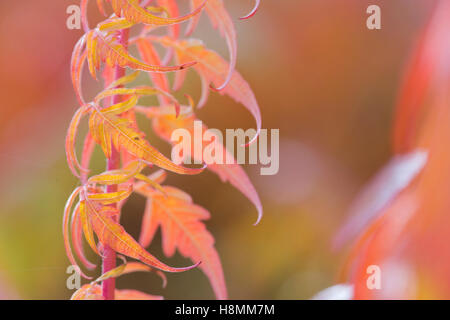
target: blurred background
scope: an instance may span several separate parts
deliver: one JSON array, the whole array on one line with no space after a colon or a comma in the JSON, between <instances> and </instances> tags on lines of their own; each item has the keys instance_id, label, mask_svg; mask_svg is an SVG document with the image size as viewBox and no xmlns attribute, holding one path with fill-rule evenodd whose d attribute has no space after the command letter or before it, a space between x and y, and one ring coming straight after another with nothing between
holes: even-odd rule
<instances>
[{"instance_id":1,"label":"blurred background","mask_svg":"<svg viewBox=\"0 0 450 320\"><path fill-rule=\"evenodd\" d=\"M280 129L280 172L274 176L259 176L259 166L245 166L260 195L264 208L264 220L255 228L256 211L249 201L230 185L221 183L217 177L209 172L193 177L169 175L168 183L182 188L191 194L195 202L207 208L213 215L207 226L216 239L216 246L222 260L230 299L307 299L335 282L348 250L331 251L330 241L346 217L348 207L360 188L390 157L390 139L395 100L405 66L430 13L433 1L329 0L264 0L256 16L247 22L236 20L252 7L254 0L227 0L226 4L236 21L239 49L237 68L253 88L261 108L264 128ZM68 299L73 292L66 287L68 261L65 254L61 230L63 207L68 196L77 184L66 165L64 142L66 129L77 106L70 79L69 66L72 49L83 31L66 29L66 8L79 0L0 1L0 87L2 101L0 111L0 298L47 299ZM168 275L168 287L162 290L159 278L151 274L131 274L118 279L118 288L136 288L152 294L161 294L167 299L209 299L214 297L206 277L198 269L184 274ZM245 128L253 126L253 120L245 109L230 99L213 93L209 102L198 115L210 128ZM124 207L123 224L134 237L138 236L144 201L136 196ZM210 26L205 16L195 35L227 57L226 43ZM366 7L376 3L382 8L382 30L373 31L366 29ZM160 235L149 249L163 261L173 265L186 265L183 257L165 258L160 249ZM184 90L198 99L201 81L191 72ZM86 77L86 95L90 96L99 90L99 84ZM169 155L170 148L147 131L153 144ZM101 19L93 2L90 6L91 24ZM101 168L103 159L98 151L95 164Z\"/></svg>"}]
</instances>

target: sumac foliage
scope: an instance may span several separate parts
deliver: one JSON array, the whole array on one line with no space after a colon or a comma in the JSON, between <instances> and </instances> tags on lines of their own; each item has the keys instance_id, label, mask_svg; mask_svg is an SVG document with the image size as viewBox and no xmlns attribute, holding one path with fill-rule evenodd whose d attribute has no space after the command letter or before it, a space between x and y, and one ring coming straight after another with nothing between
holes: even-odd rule
<instances>
[{"instance_id":1,"label":"sumac foliage","mask_svg":"<svg viewBox=\"0 0 450 320\"><path fill-rule=\"evenodd\" d=\"M206 167L188 167L174 163L152 146L138 126L136 119L140 116L149 118L156 134L166 140L170 141L171 132L178 128L190 129L196 117L193 100L187 95L188 105L182 105L171 93L182 88L187 68L195 70L202 80L202 95L198 107L206 105L210 90L229 96L247 108L255 118L258 130L261 126L261 118L258 105L250 86L236 70L236 33L232 18L227 11L222 0L190 0L190 13L181 15L177 0L140 1L136 0L97 0L97 7L107 18L91 29L87 17L88 0L82 0L84 34L75 45L71 62L72 81L79 104L68 129L66 140L67 161L70 169L81 182L69 197L64 211L63 228L65 246L70 263L77 266L85 278L92 279L86 270L92 270L97 266L86 258L83 245L86 240L90 248L102 258L102 276L78 289L72 299L159 299L163 298L132 290L116 290L114 279L122 274L140 271L154 271L165 280L164 272L182 272L198 266L207 276L218 299L227 299L227 292L221 262L214 245L214 239L203 223L211 216L207 210L195 204L189 195L174 187L163 184L168 173L192 175L201 173ZM217 164L207 167L224 181L228 181L245 195L257 207L259 219L263 211L258 195L243 169L237 164ZM189 38L203 13L207 15L213 26L219 30L229 46L229 60L206 48L200 40ZM133 192L147 199L138 242L120 224L121 208ZM159 226L162 231L164 254L170 258L176 251L193 262L191 266L175 268L162 262L146 250ZM86 66L94 79L103 80L104 90L88 101L82 92L82 73ZM88 166L96 145L101 148L107 161L106 172L93 174ZM75 148L81 121L87 121L89 130L85 137L80 159ZM148 85L132 86L141 72L148 73ZM145 106L140 99L147 96L157 96L158 105ZM250 18L256 11L260 1L256 1L254 9L241 19ZM174 83L170 84L167 72L176 72ZM123 263L116 267L116 257L122 258ZM139 56L130 53L133 46ZM126 257L138 260L134 262L127 262ZM153 32L163 28L164 34ZM185 21L185 33L180 29Z\"/></svg>"}]
</instances>

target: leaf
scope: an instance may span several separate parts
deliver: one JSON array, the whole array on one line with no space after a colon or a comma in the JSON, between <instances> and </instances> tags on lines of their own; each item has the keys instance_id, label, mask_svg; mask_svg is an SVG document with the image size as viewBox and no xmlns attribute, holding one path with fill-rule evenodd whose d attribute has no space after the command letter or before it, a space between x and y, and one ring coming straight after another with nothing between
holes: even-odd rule
<instances>
[{"instance_id":1,"label":"leaf","mask_svg":"<svg viewBox=\"0 0 450 320\"><path fill-rule=\"evenodd\" d=\"M255 5L251 11L250 12L250 13L240 18L242 20L248 19L254 16L256 13L260 5L260 0L255 0Z\"/></svg>"},{"instance_id":2,"label":"leaf","mask_svg":"<svg viewBox=\"0 0 450 320\"><path fill-rule=\"evenodd\" d=\"M96 280L92 281L96 283L104 281L111 278L116 278L120 276L124 273L125 270L127 265L125 260L125 263L122 264L117 267L114 268L109 271L104 273L99 277Z\"/></svg>"},{"instance_id":3,"label":"leaf","mask_svg":"<svg viewBox=\"0 0 450 320\"><path fill-rule=\"evenodd\" d=\"M122 169L107 171L98 175L89 178L88 183L96 183L104 185L108 185L121 184L127 182L138 174L146 166L140 161L136 160L131 162L126 166Z\"/></svg>"},{"instance_id":4,"label":"leaf","mask_svg":"<svg viewBox=\"0 0 450 320\"><path fill-rule=\"evenodd\" d=\"M71 210L75 200L78 195L79 195L82 188L78 186L73 192L68 199L64 209L63 222L63 234L65 249L67 255L70 262L73 266L77 266L80 273L85 278L89 279L92 278L84 274L75 259L71 246L69 238L69 225Z\"/></svg>"},{"instance_id":5,"label":"leaf","mask_svg":"<svg viewBox=\"0 0 450 320\"><path fill-rule=\"evenodd\" d=\"M100 13L104 16L106 16L106 12L104 7L104 3L103 0L97 0L96 3L97 1L97 6L99 9Z\"/></svg>"},{"instance_id":6,"label":"leaf","mask_svg":"<svg viewBox=\"0 0 450 320\"><path fill-rule=\"evenodd\" d=\"M118 216L118 212L116 208L110 207L104 207L91 201L86 201L87 213L93 229L101 243L110 247L116 252L138 260L152 267L168 272L182 272L196 267L197 265L181 268L176 268L170 267L161 262L149 253L132 238L124 229L124 228L111 217Z\"/></svg>"},{"instance_id":7,"label":"leaf","mask_svg":"<svg viewBox=\"0 0 450 320\"><path fill-rule=\"evenodd\" d=\"M201 15L197 15L191 19L189 24L185 32L185 35L188 36L192 34L196 28L198 24ZM245 20L250 18L254 16L256 13L260 5L260 0L256 0L253 9L246 15L240 18L241 20ZM220 6L219 1L215 0L217 1L211 1L207 4L206 9L208 12L208 5L213 2L213 7L217 7L216 8ZM231 21L228 14L225 14L223 19L225 25ZM192 8L196 7L200 1L198 0L191 0L190 2ZM217 25L214 18L214 13L210 18L212 19L213 25ZM219 14L218 14L219 18L223 15ZM223 7L223 2L222 5Z\"/></svg>"},{"instance_id":8,"label":"leaf","mask_svg":"<svg viewBox=\"0 0 450 320\"><path fill-rule=\"evenodd\" d=\"M177 103L176 98L172 96L172 95L157 88L146 86L141 86L134 88L119 88L107 89L98 94L95 98L94 101L95 104L99 104L100 101L106 98L117 95L121 95L130 96L134 95L139 97L142 96L148 96L152 95L163 94L170 99L173 103Z\"/></svg>"},{"instance_id":9,"label":"leaf","mask_svg":"<svg viewBox=\"0 0 450 320\"><path fill-rule=\"evenodd\" d=\"M75 206L74 212L72 216L71 227L71 237L73 248L77 256L85 267L90 270L95 269L96 265L92 263L86 258L83 246L83 231L80 217L79 206L79 202L76 208Z\"/></svg>"},{"instance_id":10,"label":"leaf","mask_svg":"<svg viewBox=\"0 0 450 320\"><path fill-rule=\"evenodd\" d=\"M163 170L159 170L151 174L148 178L159 184L162 184L165 180L167 176L167 173Z\"/></svg>"},{"instance_id":11,"label":"leaf","mask_svg":"<svg viewBox=\"0 0 450 320\"><path fill-rule=\"evenodd\" d=\"M117 149L125 148L131 154L141 159L152 163L164 169L181 174L197 174L203 171L203 168L197 169L186 168L180 165L176 165L154 148L143 138L143 134L135 130L132 126L129 120L118 117L114 115L104 113L95 107L92 111L89 123L90 131L94 139L102 148L108 158L111 151L111 139Z\"/></svg>"},{"instance_id":12,"label":"leaf","mask_svg":"<svg viewBox=\"0 0 450 320\"><path fill-rule=\"evenodd\" d=\"M118 256L123 260L124 263L104 273L99 277L96 280L92 281L96 283L112 278L116 278L126 274L131 273L138 271L151 271L150 267L144 264L137 262L131 263L127 263L126 259L122 256Z\"/></svg>"},{"instance_id":13,"label":"leaf","mask_svg":"<svg viewBox=\"0 0 450 320\"><path fill-rule=\"evenodd\" d=\"M166 8L167 11L170 17L175 17L179 15L179 9L176 0L157 0L158 5L162 7ZM173 24L169 26L170 34L171 38L175 39L179 37L180 29L180 28L179 24ZM199 14L195 15L195 16L199 16Z\"/></svg>"},{"instance_id":14,"label":"leaf","mask_svg":"<svg viewBox=\"0 0 450 320\"><path fill-rule=\"evenodd\" d=\"M149 186L156 190L160 191L164 194L165 192L161 185L165 180L167 176L166 172L163 170L159 170L144 178L146 179L142 178L135 182L134 187L135 191L138 190L144 190L148 188ZM159 186L157 187L156 187L152 184L156 184ZM148 183L148 180L152 181L152 183Z\"/></svg>"},{"instance_id":15,"label":"leaf","mask_svg":"<svg viewBox=\"0 0 450 320\"><path fill-rule=\"evenodd\" d=\"M117 64L112 63L113 59L117 58L113 55L115 52L111 50L110 52L105 50L105 53L100 51L104 48L99 44L99 40L96 34L97 34L95 30L93 30L86 33L86 43L87 57L89 70L92 76L96 79L96 72L100 67L100 62L103 58L105 62L109 56L113 56L113 58L108 60L112 62L107 65L111 66L115 66ZM121 53L125 51L125 49L122 45ZM105 55L101 56L102 52ZM127 53L123 54L127 56ZM124 62L122 66L125 66ZM118 62L117 65L120 65Z\"/></svg>"},{"instance_id":16,"label":"leaf","mask_svg":"<svg viewBox=\"0 0 450 320\"><path fill-rule=\"evenodd\" d=\"M120 86L129 84L130 83L136 80L140 73L140 72L141 71L137 70L116 80L111 83L107 88L108 89L113 89Z\"/></svg>"},{"instance_id":17,"label":"leaf","mask_svg":"<svg viewBox=\"0 0 450 320\"><path fill-rule=\"evenodd\" d=\"M164 194L165 194L164 190L161 185L154 181L150 179L147 176L140 174L135 175L136 179L144 182L148 185Z\"/></svg>"},{"instance_id":18,"label":"leaf","mask_svg":"<svg viewBox=\"0 0 450 320\"><path fill-rule=\"evenodd\" d=\"M72 54L71 63L71 76L72 84L74 88L79 105L84 105L85 102L82 91L81 82L82 72L84 64L87 58L87 51L88 50L84 49L86 41L86 35L83 35L78 41L75 46Z\"/></svg>"},{"instance_id":19,"label":"leaf","mask_svg":"<svg viewBox=\"0 0 450 320\"><path fill-rule=\"evenodd\" d=\"M258 218L256 224L258 224L262 217L263 211L262 205L257 192L247 175L240 165L237 164L235 160L233 164L227 164L225 161L226 158L235 159L224 146L220 145L222 149L223 159L222 163L218 163L208 164L207 168L218 175L223 182L227 181L241 192L254 204L258 211ZM159 108L157 112L153 114L154 117L152 122L154 131L163 139L172 144L171 138L173 131L177 129L182 128L186 130L190 133L191 137L195 137L194 130L194 121L198 119L191 113L183 114L177 118L165 111L165 108ZM198 158L194 151L191 151L191 153L187 155L201 161L202 159ZM203 126L202 131L204 132L209 129L204 125ZM204 149L207 145L203 143ZM215 143L219 143L218 138Z\"/></svg>"},{"instance_id":20,"label":"leaf","mask_svg":"<svg viewBox=\"0 0 450 320\"><path fill-rule=\"evenodd\" d=\"M228 63L215 52L205 48L201 42L195 40L185 41L174 41L166 37L158 39L163 45L175 48L179 61L184 61L188 59L193 59L198 62L194 67L202 79L207 83L213 83L217 85L226 78L228 67ZM261 129L261 115L259 107L254 94L249 85L237 71L234 71L230 82L223 91L219 91L223 95L227 95L231 97L237 102L242 103L252 114L256 121L257 133L249 144L255 142Z\"/></svg>"},{"instance_id":21,"label":"leaf","mask_svg":"<svg viewBox=\"0 0 450 320\"><path fill-rule=\"evenodd\" d=\"M151 13L143 8L139 5L139 0L111 0L112 6L115 13L118 17L123 17L131 22L138 23L142 23L152 25L159 25L164 26L181 23L190 19L201 12L203 8L206 4L207 0L204 0L202 4L190 13L183 16L166 18L157 16Z\"/></svg>"},{"instance_id":22,"label":"leaf","mask_svg":"<svg viewBox=\"0 0 450 320\"><path fill-rule=\"evenodd\" d=\"M209 0L207 5L206 10L212 23L215 28L219 28L221 33L225 38L229 49L230 61L228 65L228 72L226 77L222 84L218 85L217 83L214 83L215 87L215 90L219 91L225 89L232 79L235 71L237 55L237 50L236 31L232 20L224 6L223 0Z\"/></svg>"},{"instance_id":23,"label":"leaf","mask_svg":"<svg viewBox=\"0 0 450 320\"><path fill-rule=\"evenodd\" d=\"M450 27L450 19L449 6L443 1L441 5L439 2L439 9L434 10L432 17L424 30L421 34L411 57L408 65L404 73L402 84L397 98L393 136L393 147L396 152L411 152L415 145L424 119L429 111L425 107L427 104L427 96L435 82L437 69L443 78L450 62L450 43L448 40L448 31ZM448 80L443 79L444 82Z\"/></svg>"},{"instance_id":24,"label":"leaf","mask_svg":"<svg viewBox=\"0 0 450 320\"><path fill-rule=\"evenodd\" d=\"M98 255L99 255L95 241L92 225L92 223L89 216L89 212L85 200L81 201L80 202L79 210L80 212L80 219L82 226L83 232L86 239L86 240L93 251Z\"/></svg>"},{"instance_id":25,"label":"leaf","mask_svg":"<svg viewBox=\"0 0 450 320\"><path fill-rule=\"evenodd\" d=\"M80 177L80 173L77 171L86 172L88 171L80 165L76 155L75 148L75 142L79 125L83 115L87 111L87 107L83 106L77 110L72 119L66 136L65 144L67 160L68 165L71 171L75 176Z\"/></svg>"},{"instance_id":26,"label":"leaf","mask_svg":"<svg viewBox=\"0 0 450 320\"><path fill-rule=\"evenodd\" d=\"M198 14L190 19L189 22L189 23L185 30L185 36L191 36L192 34L196 29L199 23L201 16L201 14ZM191 9L195 7L199 2L199 0L190 0L190 5Z\"/></svg>"},{"instance_id":27,"label":"leaf","mask_svg":"<svg viewBox=\"0 0 450 320\"><path fill-rule=\"evenodd\" d=\"M448 193L450 186L450 154L448 143L450 138L449 79L450 46L448 30L450 26L450 1L438 1L434 7L434 12L424 34L415 51L400 93L397 105L393 147L397 157L409 156L415 150L427 150L427 162L422 171L396 196L385 206L361 233L351 249L343 274L354 285L355 291L354 299L429 299L450 292L449 254L450 204ZM378 290L371 290L367 285L368 266L377 265L381 267L383 279L388 279L389 285L384 285Z\"/></svg>"},{"instance_id":28,"label":"leaf","mask_svg":"<svg viewBox=\"0 0 450 320\"><path fill-rule=\"evenodd\" d=\"M80 4L81 18L82 23L84 31L87 32L90 30L88 21L87 16L87 8L89 0L81 0Z\"/></svg>"},{"instance_id":29,"label":"leaf","mask_svg":"<svg viewBox=\"0 0 450 320\"><path fill-rule=\"evenodd\" d=\"M350 260L355 264L351 265L349 278L354 286L354 299L368 299L383 298L386 291L384 287L379 290L370 290L367 285L368 266L372 265L383 266L383 274L390 274L389 267L387 261L393 262L399 253L399 248L403 248L407 243L404 236L408 234L408 225L410 225L418 209L418 201L415 199L411 188L407 188L404 192L400 193L383 212L365 231L359 238L350 253ZM408 277L406 273L400 273ZM400 297L389 297L399 299ZM396 268L395 271L402 271ZM414 247L413 251L417 250Z\"/></svg>"},{"instance_id":30,"label":"leaf","mask_svg":"<svg viewBox=\"0 0 450 320\"><path fill-rule=\"evenodd\" d=\"M124 101L103 109L102 108L102 113L106 114L117 115L127 112L134 108L138 100L138 98L135 94L128 99Z\"/></svg>"},{"instance_id":31,"label":"leaf","mask_svg":"<svg viewBox=\"0 0 450 320\"><path fill-rule=\"evenodd\" d=\"M153 95L161 95L165 97L169 100L174 103L175 112L178 117L180 106L177 100L174 96L167 92L158 88L155 88L147 86L141 86L134 88L115 88L111 89L109 88L103 91L94 98L94 103L98 105L101 100L105 98L117 95L132 95L140 97L140 96ZM102 110L108 110L107 108ZM114 109L114 107L109 107Z\"/></svg>"},{"instance_id":32,"label":"leaf","mask_svg":"<svg viewBox=\"0 0 450 320\"><path fill-rule=\"evenodd\" d=\"M196 63L195 62L191 62L181 65L169 67L149 65L138 60L130 55L125 47L120 42L115 32L103 32L97 29L87 32L86 36L87 58L91 75L96 79L96 70L100 70L100 61L106 62L109 67L113 67L117 66L150 72L168 72L186 69Z\"/></svg>"},{"instance_id":33,"label":"leaf","mask_svg":"<svg viewBox=\"0 0 450 320\"><path fill-rule=\"evenodd\" d=\"M72 295L71 300L104 300L104 298L102 295L102 289L100 285L93 283L91 284L85 284Z\"/></svg>"},{"instance_id":34,"label":"leaf","mask_svg":"<svg viewBox=\"0 0 450 320\"><path fill-rule=\"evenodd\" d=\"M214 239L211 234L207 231L201 220L209 219L210 215L208 211L197 205L193 204L190 196L178 189L168 186L164 187L167 196L148 190L142 191L142 194L148 198L147 206L142 224L140 243L144 247L149 245L153 237L157 227L161 225L163 241L163 250L166 256L170 257L174 254L176 249L185 257L189 257L195 263L201 262L200 267L208 277L218 299L227 299L227 294L221 262L219 257L214 247Z\"/></svg>"},{"instance_id":35,"label":"leaf","mask_svg":"<svg viewBox=\"0 0 450 320\"><path fill-rule=\"evenodd\" d=\"M136 45L142 60L149 64L157 65L161 65L161 61L159 56L152 44L148 39L143 39L141 38L137 40ZM169 92L169 83L166 75L162 73L147 73L155 86L166 92ZM169 102L168 98L163 95L157 95L161 105L162 104L168 104Z\"/></svg>"},{"instance_id":36,"label":"leaf","mask_svg":"<svg viewBox=\"0 0 450 320\"><path fill-rule=\"evenodd\" d=\"M121 30L130 28L135 24L125 19L121 18L116 18L114 19L109 19L98 24L97 28L101 31L106 32Z\"/></svg>"},{"instance_id":37,"label":"leaf","mask_svg":"<svg viewBox=\"0 0 450 320\"><path fill-rule=\"evenodd\" d=\"M422 150L416 150L408 154L395 156L386 166L382 168L368 184L361 191L351 205L349 212L349 217L337 234L333 242L336 248L340 248L346 242L353 239L361 232L387 208L391 202L395 200L399 193L410 185L410 184L420 173L426 165L428 155L426 151Z\"/></svg>"},{"instance_id":38,"label":"leaf","mask_svg":"<svg viewBox=\"0 0 450 320\"><path fill-rule=\"evenodd\" d=\"M87 180L87 176L89 172L86 168L89 168L91 158L95 148L95 142L90 133L89 131L86 135L83 145L83 148L81 160L81 166L86 169L86 171L81 173L81 180L84 184Z\"/></svg>"}]
</instances>

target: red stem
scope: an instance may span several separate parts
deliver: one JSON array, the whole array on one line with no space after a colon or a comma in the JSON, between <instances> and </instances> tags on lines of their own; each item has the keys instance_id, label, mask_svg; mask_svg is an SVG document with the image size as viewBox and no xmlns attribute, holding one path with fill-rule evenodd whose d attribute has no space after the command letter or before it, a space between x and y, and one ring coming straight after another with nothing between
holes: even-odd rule
<instances>
[{"instance_id":1,"label":"red stem","mask_svg":"<svg viewBox=\"0 0 450 320\"><path fill-rule=\"evenodd\" d=\"M114 250L108 246L105 245L103 250L102 269L102 273L108 272L116 267L116 254ZM103 281L102 284L102 294L105 300L114 300L115 296L115 278L110 278ZM116 148L113 145L111 155L107 160L107 170L114 170L120 168L120 154ZM127 47L129 35L129 29L124 30L120 31L120 43L125 47ZM119 79L125 75L125 69L121 67L117 66L114 69L114 76L112 81ZM118 95L117 96L113 96L110 100L111 105L121 102L122 97ZM113 192L117 191L117 185L111 185L106 187L106 192Z\"/></svg>"}]
</instances>

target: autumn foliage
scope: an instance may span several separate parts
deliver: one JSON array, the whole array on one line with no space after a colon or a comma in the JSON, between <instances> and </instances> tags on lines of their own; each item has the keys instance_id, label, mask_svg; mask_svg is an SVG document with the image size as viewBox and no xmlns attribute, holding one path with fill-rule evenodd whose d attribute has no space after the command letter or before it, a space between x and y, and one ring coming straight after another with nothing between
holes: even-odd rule
<instances>
[{"instance_id":1,"label":"autumn foliage","mask_svg":"<svg viewBox=\"0 0 450 320\"><path fill-rule=\"evenodd\" d=\"M158 136L169 142L171 134L177 128L191 129L196 118L194 101L186 94L187 104L181 104L172 93L182 89L187 69L194 69L202 80L202 96L196 107L206 106L210 90L229 96L246 107L255 118L257 129L261 129L261 116L256 99L249 85L235 69L237 49L235 28L222 0L190 0L191 12L181 16L176 0L141 1L135 0L97 0L97 7L107 18L92 29L86 17L88 1L82 0L84 34L75 45L71 63L72 80L79 106L72 119L66 136L66 149L68 165L73 174L80 180L80 184L69 197L64 211L63 226L64 239L67 255L72 264L78 266L81 274L88 279L93 279L86 270L92 270L97 266L87 259L83 245L85 240L90 248L102 258L102 275L81 288L73 295L72 299L159 299L163 298L132 290L115 290L114 279L122 274L140 271L155 272L166 282L164 272L183 272L198 266L207 276L218 299L227 299L227 291L220 258L214 246L214 239L203 223L211 216L207 210L195 204L191 196L180 189L163 184L168 173L191 175L200 174L206 167L186 167L173 162L152 146L138 126L136 119L139 115L148 118ZM263 212L260 200L244 170L237 164L217 164L207 168L242 192L258 209L258 222ZM219 30L229 46L229 61L206 47L201 40L188 38L196 28L200 17L205 12L213 26ZM121 208L133 192L147 199L138 242L120 224ZM190 266L176 268L165 264L146 250L159 227L162 232L163 253L170 258L176 251L193 262ZM86 65L93 79L103 79L104 90L91 99L85 99L82 88L82 73ZM94 173L90 170L90 159L96 146L100 147L107 161L106 172ZM87 120L89 129L84 139L80 159L75 148L80 122ZM141 72L148 73L149 85L132 86ZM158 105L145 106L140 99L147 96L157 96ZM170 83L167 72L176 72L174 83ZM131 47L136 48L140 57L135 57L130 52ZM256 6L244 19L251 17L259 6L258 0ZM183 37L180 23L187 25ZM160 28L165 28L165 34L155 33ZM116 257L121 258L122 263L116 267ZM129 263L126 257L138 260Z\"/></svg>"},{"instance_id":2,"label":"autumn foliage","mask_svg":"<svg viewBox=\"0 0 450 320\"><path fill-rule=\"evenodd\" d=\"M448 243L448 237L450 230L450 203L449 190L450 154L448 144L450 137L450 40L449 36L450 24L450 1L437 1L429 21L416 46L405 75L398 99L393 130L393 146L394 158L390 163L370 184L358 200L357 210L337 238L338 244L350 238L349 230L358 235L343 271L341 280L352 286L354 299L422 299L450 297L449 269L450 265L450 247ZM380 266L381 272L381 286L376 291L367 286L367 268L372 265Z\"/></svg>"}]
</instances>

